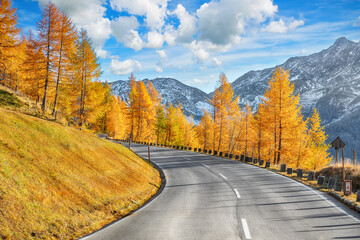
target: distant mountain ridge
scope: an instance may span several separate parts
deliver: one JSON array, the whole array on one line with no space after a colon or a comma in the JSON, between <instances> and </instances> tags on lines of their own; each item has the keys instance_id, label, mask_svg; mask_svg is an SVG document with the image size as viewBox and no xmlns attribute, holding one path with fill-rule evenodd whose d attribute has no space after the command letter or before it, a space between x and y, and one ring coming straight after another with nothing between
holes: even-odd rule
<instances>
[{"instance_id":1,"label":"distant mountain ridge","mask_svg":"<svg viewBox=\"0 0 360 240\"><path fill-rule=\"evenodd\" d=\"M186 85L175 79L171 78L157 78L150 81L162 96L162 103L168 106L169 104L176 105L181 103L183 107L184 113L187 117L193 116L196 121L200 120L203 114L203 109L210 109L211 106L207 103L208 94L204 92L199 89ZM130 89L129 81L120 80L112 83L112 90L114 94L120 96L123 100L127 101ZM142 80L146 85L149 80L147 79Z\"/></svg>"},{"instance_id":2,"label":"distant mountain ridge","mask_svg":"<svg viewBox=\"0 0 360 240\"><path fill-rule=\"evenodd\" d=\"M336 40L334 44L326 49L308 56L292 57L280 66L290 71L290 80L295 84L295 94L300 93L300 104L302 104L302 112L306 118L312 113L312 109L316 107L319 112L328 137L329 143L339 135L347 145L345 149L346 157L352 158L352 149L360 150L360 53L360 43L353 42L343 37ZM211 110L210 105L206 101L212 93L208 94L198 89L186 85L174 79L165 78L151 80L154 85L163 97L163 103L170 103L175 104L180 101L183 105L185 113L188 117L191 113L198 122L203 114L202 108ZM275 67L262 70L254 71L249 71L231 83L234 90L235 96L240 95L240 105L243 106L247 101L255 110L267 88L267 84ZM112 83L113 93L119 95L125 100L129 89L127 81L120 81Z\"/></svg>"}]
</instances>

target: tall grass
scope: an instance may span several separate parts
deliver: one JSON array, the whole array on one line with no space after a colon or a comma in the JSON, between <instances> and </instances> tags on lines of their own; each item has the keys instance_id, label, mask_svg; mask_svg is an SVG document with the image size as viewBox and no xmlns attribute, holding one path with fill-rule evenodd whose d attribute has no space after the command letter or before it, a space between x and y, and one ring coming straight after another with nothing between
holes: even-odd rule
<instances>
[{"instance_id":1,"label":"tall grass","mask_svg":"<svg viewBox=\"0 0 360 240\"><path fill-rule=\"evenodd\" d=\"M104 225L126 214L155 194L160 184L159 173L144 161L122 146L94 137L91 133L87 133L55 123L0 108L0 239L49 239L56 238L65 239L76 238L100 228Z\"/></svg>"}]
</instances>

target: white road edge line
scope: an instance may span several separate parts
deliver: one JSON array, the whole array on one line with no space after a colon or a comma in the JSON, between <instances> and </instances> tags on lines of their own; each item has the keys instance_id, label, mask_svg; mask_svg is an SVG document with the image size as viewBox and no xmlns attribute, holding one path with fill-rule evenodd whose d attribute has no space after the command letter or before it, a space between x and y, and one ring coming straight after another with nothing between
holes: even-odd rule
<instances>
[{"instance_id":1,"label":"white road edge line","mask_svg":"<svg viewBox=\"0 0 360 240\"><path fill-rule=\"evenodd\" d=\"M227 179L227 177L226 177L222 174L220 173L219 175L225 179Z\"/></svg>"},{"instance_id":2,"label":"white road edge line","mask_svg":"<svg viewBox=\"0 0 360 240\"><path fill-rule=\"evenodd\" d=\"M201 164L204 166L208 168L211 168L207 165L205 164Z\"/></svg>"},{"instance_id":3,"label":"white road edge line","mask_svg":"<svg viewBox=\"0 0 360 240\"><path fill-rule=\"evenodd\" d=\"M237 189L233 189L238 199L242 198L241 197Z\"/></svg>"},{"instance_id":4,"label":"white road edge line","mask_svg":"<svg viewBox=\"0 0 360 240\"><path fill-rule=\"evenodd\" d=\"M247 239L252 239L250 233L246 219L241 219L242 224L246 240Z\"/></svg>"},{"instance_id":5,"label":"white road edge line","mask_svg":"<svg viewBox=\"0 0 360 240\"><path fill-rule=\"evenodd\" d=\"M336 209L337 209L344 214L353 219L359 222L360 220L352 215L346 212L346 211L339 207L335 204L327 199L320 193L306 185L301 183L297 181L287 177L280 174L277 174L271 171L268 171L273 174L287 179L303 187L304 187L317 195L324 200L329 204L335 208Z\"/></svg>"}]
</instances>

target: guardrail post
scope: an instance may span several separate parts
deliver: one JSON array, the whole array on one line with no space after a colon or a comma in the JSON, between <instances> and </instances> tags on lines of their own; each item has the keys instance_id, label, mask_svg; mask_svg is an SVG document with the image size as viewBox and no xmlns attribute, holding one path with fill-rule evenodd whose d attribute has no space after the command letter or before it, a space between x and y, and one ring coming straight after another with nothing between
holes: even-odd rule
<instances>
[{"instance_id":1,"label":"guardrail post","mask_svg":"<svg viewBox=\"0 0 360 240\"><path fill-rule=\"evenodd\" d=\"M286 164L281 164L280 171L281 172L285 172L286 170Z\"/></svg>"},{"instance_id":2,"label":"guardrail post","mask_svg":"<svg viewBox=\"0 0 360 240\"><path fill-rule=\"evenodd\" d=\"M297 177L302 178L303 176L303 170L301 169L297 169L296 171L297 173Z\"/></svg>"},{"instance_id":3,"label":"guardrail post","mask_svg":"<svg viewBox=\"0 0 360 240\"><path fill-rule=\"evenodd\" d=\"M328 183L328 187L327 185L328 189L333 189L335 186L336 182L336 178L330 177Z\"/></svg>"},{"instance_id":4,"label":"guardrail post","mask_svg":"<svg viewBox=\"0 0 360 240\"><path fill-rule=\"evenodd\" d=\"M308 173L307 180L313 181L314 179L314 172L313 171L309 171Z\"/></svg>"},{"instance_id":5,"label":"guardrail post","mask_svg":"<svg viewBox=\"0 0 360 240\"><path fill-rule=\"evenodd\" d=\"M325 176L319 176L318 179L317 184L319 185L323 185L325 180Z\"/></svg>"}]
</instances>

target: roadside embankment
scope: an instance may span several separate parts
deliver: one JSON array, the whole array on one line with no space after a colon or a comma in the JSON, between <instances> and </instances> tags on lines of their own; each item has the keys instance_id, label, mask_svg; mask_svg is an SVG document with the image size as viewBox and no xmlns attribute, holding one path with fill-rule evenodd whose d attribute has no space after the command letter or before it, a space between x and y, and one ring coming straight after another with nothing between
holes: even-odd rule
<instances>
[{"instance_id":1,"label":"roadside embankment","mask_svg":"<svg viewBox=\"0 0 360 240\"><path fill-rule=\"evenodd\" d=\"M120 218L140 206L156 193L161 184L159 172L138 156L121 145L98 138L92 134L59 124L0 108L0 239L65 239L76 238L90 233L115 220Z\"/></svg>"}]
</instances>

